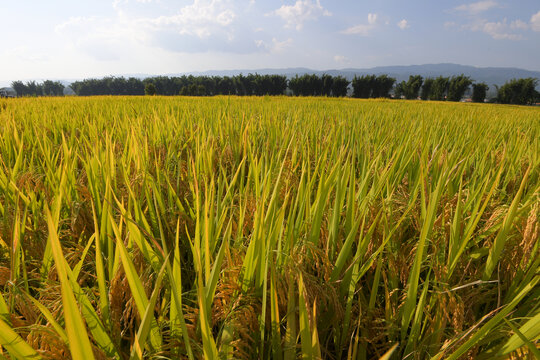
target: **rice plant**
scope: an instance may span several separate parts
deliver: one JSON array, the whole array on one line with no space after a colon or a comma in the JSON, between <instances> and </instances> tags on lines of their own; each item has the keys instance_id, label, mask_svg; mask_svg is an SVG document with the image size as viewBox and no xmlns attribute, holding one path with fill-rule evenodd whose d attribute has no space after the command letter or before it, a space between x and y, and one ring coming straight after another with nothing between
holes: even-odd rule
<instances>
[{"instance_id":1,"label":"rice plant","mask_svg":"<svg viewBox=\"0 0 540 360\"><path fill-rule=\"evenodd\" d=\"M410 101L267 97L225 97L203 98L167 97L95 97L85 98L0 99L0 358L140 359L144 358L229 359L501 359L537 357L540 334L540 108Z\"/></svg>"}]
</instances>

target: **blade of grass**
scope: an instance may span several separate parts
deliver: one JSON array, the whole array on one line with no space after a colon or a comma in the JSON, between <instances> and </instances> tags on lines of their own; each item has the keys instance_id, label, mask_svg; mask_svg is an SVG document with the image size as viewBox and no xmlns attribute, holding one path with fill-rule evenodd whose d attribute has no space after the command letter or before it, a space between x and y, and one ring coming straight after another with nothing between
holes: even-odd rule
<instances>
[{"instance_id":1,"label":"blade of grass","mask_svg":"<svg viewBox=\"0 0 540 360\"><path fill-rule=\"evenodd\" d=\"M14 358L19 359L41 359L41 356L20 337L10 326L1 319L0 320L0 343Z\"/></svg>"},{"instance_id":2,"label":"blade of grass","mask_svg":"<svg viewBox=\"0 0 540 360\"><path fill-rule=\"evenodd\" d=\"M66 326L67 336L69 340L69 346L72 357L76 360L83 359L94 359L92 349L84 321L78 308L76 300L68 279L65 260L57 234L57 228L50 212L46 206L45 210L49 233L49 240L57 271L60 280L62 296L62 301Z\"/></svg>"}]
</instances>

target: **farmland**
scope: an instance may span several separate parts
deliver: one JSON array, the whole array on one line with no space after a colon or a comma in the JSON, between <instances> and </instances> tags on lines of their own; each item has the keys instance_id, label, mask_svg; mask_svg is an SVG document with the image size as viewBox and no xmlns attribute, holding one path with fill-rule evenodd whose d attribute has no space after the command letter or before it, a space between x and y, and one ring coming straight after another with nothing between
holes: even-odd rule
<instances>
[{"instance_id":1,"label":"farmland","mask_svg":"<svg viewBox=\"0 0 540 360\"><path fill-rule=\"evenodd\" d=\"M506 358L538 355L535 343L540 335L540 248L540 108L514 106L408 101L270 97L91 97L0 99L0 343L3 356L33 358L173 358L376 359L386 355L396 359Z\"/></svg>"}]
</instances>

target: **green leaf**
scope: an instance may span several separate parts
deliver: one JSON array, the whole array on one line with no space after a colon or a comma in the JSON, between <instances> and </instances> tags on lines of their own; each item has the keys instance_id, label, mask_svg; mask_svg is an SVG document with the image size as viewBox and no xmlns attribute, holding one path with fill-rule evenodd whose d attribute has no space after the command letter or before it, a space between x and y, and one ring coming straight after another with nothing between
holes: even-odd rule
<instances>
[{"instance_id":1,"label":"green leaf","mask_svg":"<svg viewBox=\"0 0 540 360\"><path fill-rule=\"evenodd\" d=\"M49 233L49 241L56 266L61 286L62 297L62 301L66 326L67 336L69 340L69 346L71 354L74 360L85 359L94 359L91 345L87 333L85 324L80 312L72 289L68 277L66 266L67 266L57 234L57 229L49 209L46 206L45 210Z\"/></svg>"},{"instance_id":2,"label":"green leaf","mask_svg":"<svg viewBox=\"0 0 540 360\"><path fill-rule=\"evenodd\" d=\"M9 353L16 359L41 359L37 352L24 341L11 327L0 318L0 345L4 346Z\"/></svg>"}]
</instances>

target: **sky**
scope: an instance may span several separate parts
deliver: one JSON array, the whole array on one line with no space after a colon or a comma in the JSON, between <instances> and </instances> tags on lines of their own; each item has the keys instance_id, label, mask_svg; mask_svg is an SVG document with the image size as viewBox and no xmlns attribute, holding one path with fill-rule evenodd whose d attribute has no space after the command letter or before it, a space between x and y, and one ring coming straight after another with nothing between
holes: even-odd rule
<instances>
[{"instance_id":1,"label":"sky","mask_svg":"<svg viewBox=\"0 0 540 360\"><path fill-rule=\"evenodd\" d=\"M76 0L0 0L0 24L2 31L0 53L0 84L14 80L43 79L78 79L111 75L150 74L156 75L211 70L304 67L320 70L434 63L456 63L465 65L515 67L540 71L540 0L505 1L501 0L466 1L400 0L361 1L357 0L297 0L275 1L249 0Z\"/></svg>"}]
</instances>

